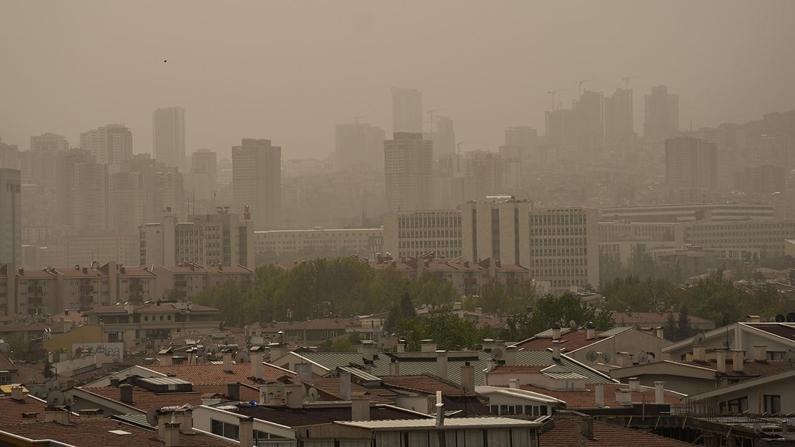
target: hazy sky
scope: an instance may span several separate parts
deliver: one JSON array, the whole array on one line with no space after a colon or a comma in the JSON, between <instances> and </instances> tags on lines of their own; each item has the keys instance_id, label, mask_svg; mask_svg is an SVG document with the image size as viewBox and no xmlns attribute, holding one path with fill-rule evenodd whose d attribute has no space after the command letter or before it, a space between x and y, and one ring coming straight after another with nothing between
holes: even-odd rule
<instances>
[{"instance_id":1,"label":"hazy sky","mask_svg":"<svg viewBox=\"0 0 795 447\"><path fill-rule=\"evenodd\" d=\"M30 135L50 131L64 134L77 146L79 132L112 122L123 122L133 129L135 152L151 152L151 115L156 107L179 104L186 108L189 152L203 146L225 152L242 137L270 138L284 148L286 158L321 157L333 149L333 125L358 116L391 132L390 86L397 85L422 89L425 104L454 119L457 135L467 149L498 147L505 126L527 124L544 131L543 110L550 107L549 89L569 88L560 98L568 105L577 89L576 80L592 79L585 87L609 92L622 84L621 77L633 74L637 110L642 110L642 96L652 84L664 83L680 95L681 124L699 126L754 119L766 112L795 109L795 1L528 1L373 1L196 1L64 1L0 0L0 138L27 150Z\"/></svg>"}]
</instances>

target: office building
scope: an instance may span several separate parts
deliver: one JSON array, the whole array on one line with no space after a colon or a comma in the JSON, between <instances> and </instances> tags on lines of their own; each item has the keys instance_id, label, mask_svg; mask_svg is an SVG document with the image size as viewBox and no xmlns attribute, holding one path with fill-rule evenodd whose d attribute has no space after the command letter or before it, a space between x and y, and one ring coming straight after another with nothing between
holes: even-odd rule
<instances>
[{"instance_id":1,"label":"office building","mask_svg":"<svg viewBox=\"0 0 795 447\"><path fill-rule=\"evenodd\" d=\"M30 137L30 151L41 151L56 152L69 150L69 146L68 142L64 136L52 133L44 133L44 134Z\"/></svg>"},{"instance_id":2,"label":"office building","mask_svg":"<svg viewBox=\"0 0 795 447\"><path fill-rule=\"evenodd\" d=\"M590 151L601 148L604 143L604 95L600 92L590 91L586 90L574 104L572 112L575 123L575 141L579 149Z\"/></svg>"},{"instance_id":3,"label":"office building","mask_svg":"<svg viewBox=\"0 0 795 447\"><path fill-rule=\"evenodd\" d=\"M647 222L653 223L662 222L668 222L673 223L699 221L703 220L722 221L771 219L775 218L775 210L773 206L766 204L707 203L707 204L662 205L604 208L600 210L600 221Z\"/></svg>"},{"instance_id":4,"label":"office building","mask_svg":"<svg viewBox=\"0 0 795 447\"><path fill-rule=\"evenodd\" d=\"M0 168L0 264L7 263L14 265L21 263L21 236L22 232L21 199L21 171L13 169Z\"/></svg>"},{"instance_id":5,"label":"office building","mask_svg":"<svg viewBox=\"0 0 795 447\"><path fill-rule=\"evenodd\" d=\"M462 256L466 261L477 262L488 259L496 261L500 265L521 265L526 266L530 264L528 219L531 206L529 202L514 199L512 196L490 198L476 202L468 202L462 206Z\"/></svg>"},{"instance_id":6,"label":"office building","mask_svg":"<svg viewBox=\"0 0 795 447\"><path fill-rule=\"evenodd\" d=\"M758 252L759 258L775 258L784 256L785 252L786 240L795 239L795 221L789 220L759 220L751 221L714 222L710 221L696 222L687 224L684 229L685 243L700 247L728 251L724 257L733 257L731 251L738 253L747 252Z\"/></svg>"},{"instance_id":7,"label":"office building","mask_svg":"<svg viewBox=\"0 0 795 447\"><path fill-rule=\"evenodd\" d=\"M633 92L631 89L619 88L610 96L604 99L604 105L605 139L607 144L614 147L627 144L635 137L634 122Z\"/></svg>"},{"instance_id":8,"label":"office building","mask_svg":"<svg viewBox=\"0 0 795 447\"><path fill-rule=\"evenodd\" d=\"M114 173L119 171L123 162L132 158L133 148L132 133L128 128L120 124L111 124L82 133L80 137L81 149L86 150L92 153L97 163L107 165L109 173Z\"/></svg>"},{"instance_id":9,"label":"office building","mask_svg":"<svg viewBox=\"0 0 795 447\"><path fill-rule=\"evenodd\" d=\"M167 214L157 223L146 223L140 227L140 265L154 265L174 266L184 263L190 263L206 266L221 266L225 267L244 266L254 268L254 237L252 228L249 223L238 215L230 213L224 209L220 209L214 214L190 215L187 222L180 222L174 214Z\"/></svg>"},{"instance_id":10,"label":"office building","mask_svg":"<svg viewBox=\"0 0 795 447\"><path fill-rule=\"evenodd\" d=\"M441 258L456 258L462 256L462 213L458 210L435 210L433 211L399 212L386 215L384 219L383 239L384 243L384 253L390 255L396 259L421 256L425 254L432 253Z\"/></svg>"},{"instance_id":11,"label":"office building","mask_svg":"<svg viewBox=\"0 0 795 447\"><path fill-rule=\"evenodd\" d=\"M385 138L384 130L366 123L356 123L337 124L335 131L335 166L338 170L375 169L383 169L383 146Z\"/></svg>"},{"instance_id":12,"label":"office building","mask_svg":"<svg viewBox=\"0 0 795 447\"><path fill-rule=\"evenodd\" d=\"M678 203L697 202L702 202L717 188L717 150L715 145L704 140L690 137L676 137L665 140L666 180L671 200Z\"/></svg>"},{"instance_id":13,"label":"office building","mask_svg":"<svg viewBox=\"0 0 795 447\"><path fill-rule=\"evenodd\" d=\"M74 200L72 221L75 232L82 234L89 234L108 230L109 205L108 196L108 165L94 162L83 162L74 164L73 200Z\"/></svg>"},{"instance_id":14,"label":"office building","mask_svg":"<svg viewBox=\"0 0 795 447\"><path fill-rule=\"evenodd\" d=\"M679 97L675 94L669 94L666 85L652 86L651 93L645 96L645 108L644 137L651 141L660 141L675 136L679 131Z\"/></svg>"},{"instance_id":15,"label":"office building","mask_svg":"<svg viewBox=\"0 0 795 447\"><path fill-rule=\"evenodd\" d=\"M434 156L435 159L448 158L453 156L456 151L456 144L453 120L447 117L440 116L436 120L434 129L432 129L432 136Z\"/></svg>"},{"instance_id":16,"label":"office building","mask_svg":"<svg viewBox=\"0 0 795 447\"><path fill-rule=\"evenodd\" d=\"M271 140L261 139L243 139L240 146L232 147L232 177L234 206L233 211L240 214L250 213L255 229L274 229L278 227L281 221L282 196L281 165L281 147L271 145Z\"/></svg>"},{"instance_id":17,"label":"office building","mask_svg":"<svg viewBox=\"0 0 795 447\"><path fill-rule=\"evenodd\" d=\"M158 161L169 167L175 167L181 172L185 172L186 168L185 160L186 156L185 150L186 146L185 139L185 110L181 107L157 108L153 115L153 146L154 158Z\"/></svg>"},{"instance_id":18,"label":"office building","mask_svg":"<svg viewBox=\"0 0 795 447\"><path fill-rule=\"evenodd\" d=\"M390 211L407 211L429 209L432 197L431 184L433 157L432 142L424 139L422 133L395 133L392 140L384 141L385 167L385 173L387 206Z\"/></svg>"},{"instance_id":19,"label":"office building","mask_svg":"<svg viewBox=\"0 0 795 447\"><path fill-rule=\"evenodd\" d=\"M353 256L372 258L383 251L383 228L375 228L328 229L319 228L303 230L281 230L255 231L254 234L257 263L316 258L329 258Z\"/></svg>"},{"instance_id":20,"label":"office building","mask_svg":"<svg viewBox=\"0 0 795 447\"><path fill-rule=\"evenodd\" d=\"M422 95L420 91L416 89L393 87L392 92L393 122L393 133L423 133L422 116Z\"/></svg>"}]
</instances>

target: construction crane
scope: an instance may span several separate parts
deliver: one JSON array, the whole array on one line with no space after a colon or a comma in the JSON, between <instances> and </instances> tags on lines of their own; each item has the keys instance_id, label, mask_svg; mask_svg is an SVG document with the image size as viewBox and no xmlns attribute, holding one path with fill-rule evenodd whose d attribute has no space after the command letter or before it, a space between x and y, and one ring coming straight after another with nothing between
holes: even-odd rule
<instances>
[{"instance_id":1,"label":"construction crane","mask_svg":"<svg viewBox=\"0 0 795 447\"><path fill-rule=\"evenodd\" d=\"M551 95L552 105L552 110L556 110L556 104L555 97L556 99L556 94L560 92L566 91L568 89L556 89L552 90L549 90L547 93Z\"/></svg>"},{"instance_id":2,"label":"construction crane","mask_svg":"<svg viewBox=\"0 0 795 447\"><path fill-rule=\"evenodd\" d=\"M584 79L586 80L581 80L577 82L578 88L578 96L581 96L582 94L582 85L586 82L592 81L589 79Z\"/></svg>"}]
</instances>

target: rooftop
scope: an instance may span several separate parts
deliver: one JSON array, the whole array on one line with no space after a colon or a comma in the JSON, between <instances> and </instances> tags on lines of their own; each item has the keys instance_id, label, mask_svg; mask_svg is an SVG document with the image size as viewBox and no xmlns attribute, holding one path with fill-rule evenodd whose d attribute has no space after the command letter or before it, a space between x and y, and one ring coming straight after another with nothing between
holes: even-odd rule
<instances>
[{"instance_id":1,"label":"rooftop","mask_svg":"<svg viewBox=\"0 0 795 447\"><path fill-rule=\"evenodd\" d=\"M541 426L540 422L502 417L471 417L469 418L446 418L442 427L454 429L469 428L516 428L525 427L532 428ZM335 423L342 425L371 430L405 430L438 429L434 418L427 419L391 420L349 421L340 421Z\"/></svg>"},{"instance_id":2,"label":"rooftop","mask_svg":"<svg viewBox=\"0 0 795 447\"><path fill-rule=\"evenodd\" d=\"M183 392L156 393L136 386L133 390L133 403L128 405L144 413L152 409L159 409L166 406L178 406L186 404L194 406L201 405L203 399L219 397L228 400L227 389L226 385L199 385L193 387L193 391ZM112 401L121 405L119 388L113 387L81 389L84 391ZM244 401L259 400L259 393L256 388L244 385L240 385L240 400Z\"/></svg>"},{"instance_id":3,"label":"rooftop","mask_svg":"<svg viewBox=\"0 0 795 447\"><path fill-rule=\"evenodd\" d=\"M683 447L691 444L649 433L645 431L632 429L593 420L593 435L590 439L583 436L581 422L575 417L563 417L558 414L548 426L549 428L540 435L539 444L545 447L624 447L634 445L646 447Z\"/></svg>"},{"instance_id":4,"label":"rooftop","mask_svg":"<svg viewBox=\"0 0 795 447\"><path fill-rule=\"evenodd\" d=\"M588 384L584 390L551 390L544 388L531 385L521 385L520 389L534 392L555 398L564 401L568 409L576 409L595 408L595 388L594 384ZM607 407L617 407L615 396L617 389L627 389L627 384L614 384L604 383L604 402ZM655 391L653 387L641 386L641 391L636 391L632 392L632 401L640 403L655 403ZM664 394L666 404L679 404L684 395L668 390L667 389Z\"/></svg>"},{"instance_id":5,"label":"rooftop","mask_svg":"<svg viewBox=\"0 0 795 447\"><path fill-rule=\"evenodd\" d=\"M164 366L156 365L148 366L149 369L164 374L174 376L192 383L194 385L224 385L231 382L249 383L250 384L255 383L251 378L252 369L250 363L232 363L231 372L225 372L223 364L209 364ZM266 363L264 363L261 369L264 380L276 380L282 377L296 375L293 373Z\"/></svg>"},{"instance_id":6,"label":"rooftop","mask_svg":"<svg viewBox=\"0 0 795 447\"><path fill-rule=\"evenodd\" d=\"M291 427L330 423L337 421L350 421L352 416L350 404L343 403L339 404L304 405L304 407L295 409L282 406L253 406L241 405L237 407L237 412L244 415ZM371 405L370 414L371 420L391 420L414 419L424 416L419 413L388 405L377 404Z\"/></svg>"}]
</instances>

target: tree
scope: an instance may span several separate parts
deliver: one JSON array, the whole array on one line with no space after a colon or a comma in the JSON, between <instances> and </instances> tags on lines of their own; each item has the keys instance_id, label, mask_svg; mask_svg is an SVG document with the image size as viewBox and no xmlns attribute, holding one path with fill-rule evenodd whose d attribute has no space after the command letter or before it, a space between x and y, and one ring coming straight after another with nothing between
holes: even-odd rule
<instances>
[{"instance_id":1,"label":"tree","mask_svg":"<svg viewBox=\"0 0 795 447\"><path fill-rule=\"evenodd\" d=\"M384 325L384 329L388 332L394 332L397 328L400 322L409 319L416 317L416 312L413 304L411 298L408 293L404 293L401 297L400 301L393 306L389 313Z\"/></svg>"},{"instance_id":2,"label":"tree","mask_svg":"<svg viewBox=\"0 0 795 447\"><path fill-rule=\"evenodd\" d=\"M665 339L673 341L679 340L678 334L679 334L676 320L674 317L673 313L669 313L667 317L666 322L664 328L664 335Z\"/></svg>"},{"instance_id":3,"label":"tree","mask_svg":"<svg viewBox=\"0 0 795 447\"><path fill-rule=\"evenodd\" d=\"M679 316L677 326L677 339L680 340L687 338L691 336L693 332L693 330L690 323L688 310L686 305L682 305L679 312Z\"/></svg>"},{"instance_id":4,"label":"tree","mask_svg":"<svg viewBox=\"0 0 795 447\"><path fill-rule=\"evenodd\" d=\"M449 312L436 312L429 314L423 315L401 321L397 328L398 333L407 338L409 350L418 350L420 346L420 341L424 339L433 339L440 349L452 350L473 349L479 345L482 339L492 335L491 330L487 328L480 328L474 323Z\"/></svg>"},{"instance_id":5,"label":"tree","mask_svg":"<svg viewBox=\"0 0 795 447\"><path fill-rule=\"evenodd\" d=\"M566 293L560 296L548 295L537 300L533 306L523 313L515 314L508 318L506 337L515 340L526 338L550 328L555 324L567 327L572 320L578 327L592 321L597 329L604 330L611 328L615 324L610 310L583 303L579 297L570 293Z\"/></svg>"}]
</instances>

